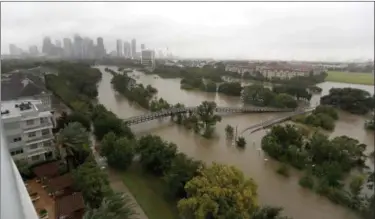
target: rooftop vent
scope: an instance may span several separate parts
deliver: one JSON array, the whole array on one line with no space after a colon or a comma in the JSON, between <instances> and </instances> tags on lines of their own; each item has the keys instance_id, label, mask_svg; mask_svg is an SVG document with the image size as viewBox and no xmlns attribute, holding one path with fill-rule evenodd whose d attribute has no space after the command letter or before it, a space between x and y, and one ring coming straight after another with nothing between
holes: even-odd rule
<instances>
[{"instance_id":1,"label":"rooftop vent","mask_svg":"<svg viewBox=\"0 0 375 219\"><path fill-rule=\"evenodd\" d=\"M26 103L22 103L19 105L19 109L22 111L31 109L32 105L31 107L31 102L24 102Z\"/></svg>"},{"instance_id":2,"label":"rooftop vent","mask_svg":"<svg viewBox=\"0 0 375 219\"><path fill-rule=\"evenodd\" d=\"M1 115L4 115L9 114L9 110L3 110L5 111L1 111Z\"/></svg>"}]
</instances>

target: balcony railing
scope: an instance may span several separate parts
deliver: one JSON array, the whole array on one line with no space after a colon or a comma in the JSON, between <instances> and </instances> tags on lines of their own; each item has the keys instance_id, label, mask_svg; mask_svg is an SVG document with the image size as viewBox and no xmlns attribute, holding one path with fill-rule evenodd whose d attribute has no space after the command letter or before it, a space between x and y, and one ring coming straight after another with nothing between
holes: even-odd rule
<instances>
[{"instance_id":1,"label":"balcony railing","mask_svg":"<svg viewBox=\"0 0 375 219\"><path fill-rule=\"evenodd\" d=\"M1 205L1 219L38 219L38 217L29 195L18 170L8 150L6 139L2 131L3 129L2 123L0 120L1 142L0 148L1 164Z\"/></svg>"},{"instance_id":2,"label":"balcony railing","mask_svg":"<svg viewBox=\"0 0 375 219\"><path fill-rule=\"evenodd\" d=\"M26 142L27 144L40 141L47 140L54 138L55 137L51 134L46 134L48 135L43 135L30 138L26 140Z\"/></svg>"}]
</instances>

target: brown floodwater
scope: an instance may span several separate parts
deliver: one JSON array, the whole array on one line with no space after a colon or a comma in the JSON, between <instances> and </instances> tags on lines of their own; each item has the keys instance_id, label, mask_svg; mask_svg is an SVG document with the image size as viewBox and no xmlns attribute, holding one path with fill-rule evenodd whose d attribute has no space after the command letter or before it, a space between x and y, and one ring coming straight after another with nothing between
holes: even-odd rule
<instances>
[{"instance_id":1,"label":"brown floodwater","mask_svg":"<svg viewBox=\"0 0 375 219\"><path fill-rule=\"evenodd\" d=\"M344 207L334 204L327 199L299 186L298 181L301 173L293 169L289 179L281 176L275 172L279 163L269 158L259 149L261 140L267 130L263 130L250 134L245 132L244 136L248 144L245 150L238 149L226 140L224 128L228 124L237 127L238 133L252 125L284 114L281 113L254 113L240 115L236 114L223 117L221 122L217 124L214 139L205 139L182 127L172 123L168 119L156 120L132 126L132 130L139 135L151 133L160 136L164 139L176 143L179 150L189 156L209 163L216 162L233 165L242 170L246 176L254 179L258 185L259 203L266 205L276 205L284 208L284 214L297 219L358 219L357 215ZM188 106L195 106L206 100L215 102L220 106L240 106L242 101L237 97L231 97L221 94L180 90L180 79L165 79L152 75L145 75L139 72L135 72L137 81L145 85L150 84L158 89L158 96L173 104L180 102ZM126 118L146 113L146 111L135 104L130 103L127 99L113 90L110 83L112 75L104 71L105 66L98 67L102 72L102 79L98 86L99 93L98 101L112 111L120 118ZM365 118L340 112L340 120L336 122L336 127L331 136L346 135L355 138L368 145L367 152L374 151L374 132L365 131L364 126ZM323 89L323 95L327 93L331 87L345 87L349 85L340 83L325 82L318 85ZM373 88L369 86L358 85L350 85L363 89L373 93ZM319 95L314 95L311 101L312 106L319 102Z\"/></svg>"}]
</instances>

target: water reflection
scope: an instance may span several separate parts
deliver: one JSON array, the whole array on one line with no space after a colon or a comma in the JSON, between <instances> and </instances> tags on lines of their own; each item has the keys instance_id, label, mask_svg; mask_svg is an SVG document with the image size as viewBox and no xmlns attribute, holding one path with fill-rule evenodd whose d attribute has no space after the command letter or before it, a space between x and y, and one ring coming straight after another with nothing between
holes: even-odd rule
<instances>
[{"instance_id":1,"label":"water reflection","mask_svg":"<svg viewBox=\"0 0 375 219\"><path fill-rule=\"evenodd\" d=\"M150 133L158 135L167 140L176 143L180 151L192 157L209 163L213 161L233 165L239 168L248 176L253 178L258 184L259 199L261 203L280 206L284 207L285 214L297 219L353 219L358 218L354 213L340 206L333 204L329 200L299 186L297 181L302 174L295 170L291 170L291 177L287 179L275 173L279 164L258 151L262 137L266 134L266 130L262 130L253 134L244 136L248 144L246 150L239 150L226 139L224 130L226 125L238 126L239 132L248 126L282 115L279 113L252 114L224 116L222 122L217 124L215 136L212 140L205 139L182 127L171 123L169 118L149 122L132 126L133 130L139 135ZM241 102L238 97L231 97L220 94L207 93L198 91L190 91L180 90L180 79L164 79L136 72L139 81L146 85L150 84L158 89L158 96L162 97L171 103L183 103L188 106L196 106L205 100L216 101L219 106L240 106ZM121 118L125 118L145 113L146 111L117 94L111 88L110 82L112 75L103 71L105 67L101 66L103 78L99 85L99 101ZM340 113L340 120L336 123L336 128L330 136L349 135L368 145L368 151L374 150L374 133L365 131L363 127L365 121L363 117L352 115L345 113ZM326 82L318 85L323 89L323 95L328 93L331 87L346 86L339 83ZM314 95L311 104L319 101L320 95ZM366 90L374 92L371 86L364 86ZM362 85L354 85L360 88Z\"/></svg>"}]
</instances>

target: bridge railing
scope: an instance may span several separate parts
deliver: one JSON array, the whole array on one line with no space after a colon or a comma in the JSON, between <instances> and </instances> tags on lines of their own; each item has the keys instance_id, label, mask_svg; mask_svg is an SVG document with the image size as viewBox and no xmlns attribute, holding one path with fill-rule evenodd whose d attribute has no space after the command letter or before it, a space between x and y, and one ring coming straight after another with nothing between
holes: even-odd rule
<instances>
[{"instance_id":1,"label":"bridge railing","mask_svg":"<svg viewBox=\"0 0 375 219\"><path fill-rule=\"evenodd\" d=\"M163 116L166 116L174 113L178 113L192 111L196 111L198 107L184 107L182 108L173 108L160 111L151 113L145 115L137 116L132 117L124 120L124 122L131 123L141 120L147 120L151 118L155 118ZM296 109L288 109L290 108L282 109L278 108L260 107L218 107L214 110L217 112L253 112L257 111L262 112L268 112L272 111L277 112L289 112L296 111ZM297 109L297 111L301 111L302 112L306 110L304 109Z\"/></svg>"}]
</instances>

